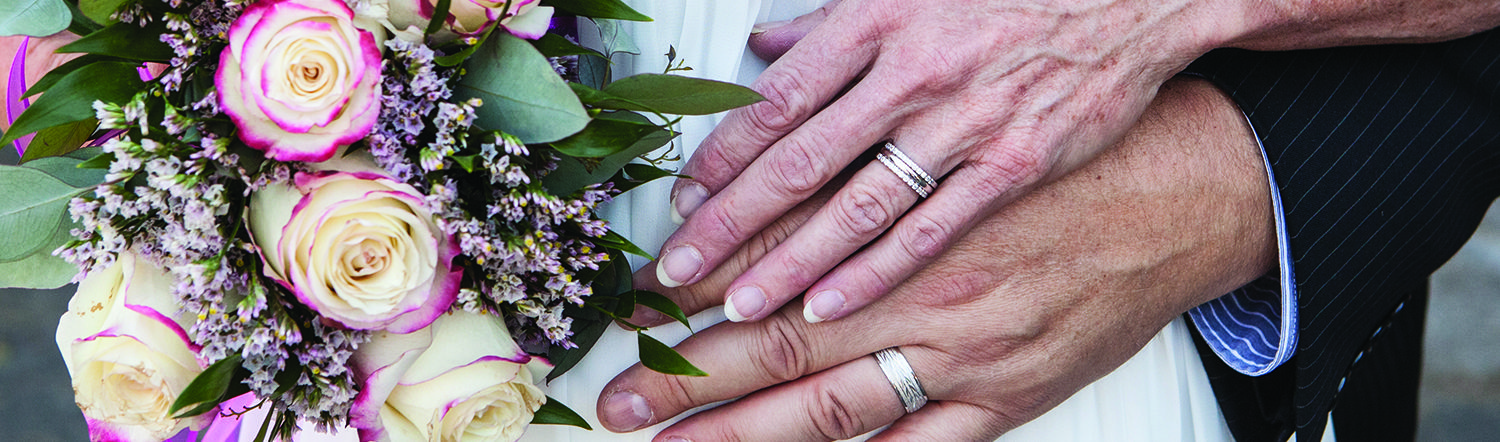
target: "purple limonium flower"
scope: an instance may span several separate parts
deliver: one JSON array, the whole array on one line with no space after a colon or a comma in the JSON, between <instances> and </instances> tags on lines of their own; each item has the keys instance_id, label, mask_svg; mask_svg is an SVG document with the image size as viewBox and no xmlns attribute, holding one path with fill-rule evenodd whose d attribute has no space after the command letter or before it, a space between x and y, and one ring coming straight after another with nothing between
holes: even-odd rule
<instances>
[{"instance_id":1,"label":"purple limonium flower","mask_svg":"<svg viewBox=\"0 0 1500 442\"><path fill-rule=\"evenodd\" d=\"M228 30L229 46L222 54L215 81L221 106L239 128L238 136L253 148L265 151L268 157L283 161L319 162L331 158L338 149L365 137L372 130L380 113L381 52L371 32L355 28L353 11L341 0L269 0L251 4Z\"/></svg>"}]
</instances>

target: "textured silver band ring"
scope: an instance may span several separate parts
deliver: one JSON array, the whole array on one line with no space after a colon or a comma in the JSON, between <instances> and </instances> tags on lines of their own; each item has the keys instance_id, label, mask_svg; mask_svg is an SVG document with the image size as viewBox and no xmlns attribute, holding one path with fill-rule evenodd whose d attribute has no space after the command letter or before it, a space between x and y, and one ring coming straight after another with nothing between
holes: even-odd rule
<instances>
[{"instance_id":1,"label":"textured silver band ring","mask_svg":"<svg viewBox=\"0 0 1500 442\"><path fill-rule=\"evenodd\" d=\"M908 414L915 412L923 407L928 401L928 397L907 360L897 347L890 347L874 354L878 364L885 376L892 386Z\"/></svg>"},{"instance_id":2,"label":"textured silver band ring","mask_svg":"<svg viewBox=\"0 0 1500 442\"><path fill-rule=\"evenodd\" d=\"M877 159L895 174L922 198L927 198L935 189L937 183L930 175L895 146L893 142L885 141L882 150L877 156Z\"/></svg>"}]
</instances>

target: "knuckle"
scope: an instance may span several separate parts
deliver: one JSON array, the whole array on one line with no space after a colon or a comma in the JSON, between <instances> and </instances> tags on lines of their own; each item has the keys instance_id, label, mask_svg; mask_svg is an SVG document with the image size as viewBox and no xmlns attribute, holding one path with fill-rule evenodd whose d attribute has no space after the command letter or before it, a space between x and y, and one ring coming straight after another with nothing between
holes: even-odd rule
<instances>
[{"instance_id":1,"label":"knuckle","mask_svg":"<svg viewBox=\"0 0 1500 442\"><path fill-rule=\"evenodd\" d=\"M856 412L850 406L854 401L843 398L840 390L822 387L815 392L814 405L815 409L811 411L810 415L816 428L823 437L833 440L843 440L855 437L862 433L862 423L859 418L860 414Z\"/></svg>"},{"instance_id":2,"label":"knuckle","mask_svg":"<svg viewBox=\"0 0 1500 442\"><path fill-rule=\"evenodd\" d=\"M874 236L887 227L893 218L894 208L888 205L895 199L881 194L876 190L866 186L851 185L839 199L832 212L833 219L851 239L864 240Z\"/></svg>"},{"instance_id":3,"label":"knuckle","mask_svg":"<svg viewBox=\"0 0 1500 442\"><path fill-rule=\"evenodd\" d=\"M779 134L789 132L797 127L804 116L812 111L813 104L809 102L805 94L807 85L803 80L804 76L798 65L788 65L784 69L768 70L759 77L753 88L764 97L765 101L747 107L747 116L752 126L763 133Z\"/></svg>"},{"instance_id":4,"label":"knuckle","mask_svg":"<svg viewBox=\"0 0 1500 442\"><path fill-rule=\"evenodd\" d=\"M746 238L754 233L748 227L743 224L743 220L739 219L736 214L741 212L718 205L709 205L699 212L706 214L705 221L709 230L705 238L728 238L736 241Z\"/></svg>"},{"instance_id":5,"label":"knuckle","mask_svg":"<svg viewBox=\"0 0 1500 442\"><path fill-rule=\"evenodd\" d=\"M943 252L954 234L954 230L949 224L935 220L929 215L919 212L912 212L903 217L906 222L905 228L899 229L898 238L904 252L911 257L923 262L936 258Z\"/></svg>"},{"instance_id":6,"label":"knuckle","mask_svg":"<svg viewBox=\"0 0 1500 442\"><path fill-rule=\"evenodd\" d=\"M697 151L694 159L690 161L689 166L683 173L692 176L694 180L706 185L711 190L716 189L729 182L748 164L753 160L752 153L746 153L723 144L715 144L711 145L706 141L704 146Z\"/></svg>"},{"instance_id":7,"label":"knuckle","mask_svg":"<svg viewBox=\"0 0 1500 442\"><path fill-rule=\"evenodd\" d=\"M664 390L670 399L669 400L675 410L686 410L708 402L699 402L700 398L691 384L692 380L686 376L659 375L664 385Z\"/></svg>"},{"instance_id":8,"label":"knuckle","mask_svg":"<svg viewBox=\"0 0 1500 442\"><path fill-rule=\"evenodd\" d=\"M773 152L770 170L774 183L791 196L804 196L812 194L822 185L827 174L828 162L818 160L823 157L814 146L825 145L802 139L787 139L787 141L779 144Z\"/></svg>"},{"instance_id":9,"label":"knuckle","mask_svg":"<svg viewBox=\"0 0 1500 442\"><path fill-rule=\"evenodd\" d=\"M1040 181L1047 171L1048 159L1044 150L1022 147L997 150L987 155L982 155L968 166L973 167L978 174L986 179L976 181L976 190L980 197L994 198L1016 186L1031 184Z\"/></svg>"},{"instance_id":10,"label":"knuckle","mask_svg":"<svg viewBox=\"0 0 1500 442\"><path fill-rule=\"evenodd\" d=\"M789 319L784 315L773 315L764 320L756 343L757 351L752 352L754 360L760 370L772 379L780 383L795 380L807 373L810 366L810 346L795 321Z\"/></svg>"}]
</instances>

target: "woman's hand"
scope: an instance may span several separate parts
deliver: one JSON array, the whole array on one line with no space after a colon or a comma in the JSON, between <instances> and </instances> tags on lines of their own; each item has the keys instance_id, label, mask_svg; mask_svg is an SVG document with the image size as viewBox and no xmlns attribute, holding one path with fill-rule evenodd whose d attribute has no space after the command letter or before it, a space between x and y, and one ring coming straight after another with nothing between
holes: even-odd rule
<instances>
[{"instance_id":1,"label":"woman's hand","mask_svg":"<svg viewBox=\"0 0 1500 442\"><path fill-rule=\"evenodd\" d=\"M1269 270L1276 252L1268 186L1260 153L1234 104L1204 81L1172 82L1122 143L1085 168L1026 197L985 220L953 248L884 298L846 320L812 325L801 318L801 309L789 306L756 323L722 324L699 332L676 348L712 376L699 378L662 375L636 365L612 381L601 396L598 413L612 431L629 431L659 422L698 406L743 396L734 402L694 415L661 432L655 440L823 440L849 438L894 422L882 440L989 440L1045 412L1130 357L1176 315L1249 281ZM763 231L696 286L665 290L695 312L714 304L722 288L815 213L817 197ZM933 402L908 416L869 354L891 346L901 347Z\"/></svg>"},{"instance_id":2,"label":"woman's hand","mask_svg":"<svg viewBox=\"0 0 1500 442\"><path fill-rule=\"evenodd\" d=\"M921 2L894 0L844 0L814 15L821 23L759 78L753 87L768 100L731 113L700 147L674 189L673 212L687 221L664 245L657 277L666 287L693 285L712 273L751 238L819 190L879 141L889 139L918 165L942 182L925 202L895 174L877 162L861 166L808 221L727 286L726 314L736 321L764 319L797 294L810 294L805 319L814 322L844 317L893 288L940 255L976 223L1007 203L1087 162L1135 122L1162 82L1245 25L1237 21L1253 16L1231 0L1083 2L968 0Z\"/></svg>"}]
</instances>

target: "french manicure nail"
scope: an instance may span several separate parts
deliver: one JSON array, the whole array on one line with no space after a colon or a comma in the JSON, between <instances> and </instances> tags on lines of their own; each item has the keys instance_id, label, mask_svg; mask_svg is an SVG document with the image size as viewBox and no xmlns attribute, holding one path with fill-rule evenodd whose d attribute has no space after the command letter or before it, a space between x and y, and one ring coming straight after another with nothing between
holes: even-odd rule
<instances>
[{"instance_id":1,"label":"french manicure nail","mask_svg":"<svg viewBox=\"0 0 1500 442\"><path fill-rule=\"evenodd\" d=\"M667 288L673 288L681 286L697 277L703 264L702 254L695 248L691 246L680 246L669 250L661 257L656 269L659 282Z\"/></svg>"},{"instance_id":2,"label":"french manicure nail","mask_svg":"<svg viewBox=\"0 0 1500 442\"><path fill-rule=\"evenodd\" d=\"M782 26L789 24L791 20L786 20L784 21L777 21L755 24L752 28L751 35L757 35Z\"/></svg>"},{"instance_id":3,"label":"french manicure nail","mask_svg":"<svg viewBox=\"0 0 1500 442\"><path fill-rule=\"evenodd\" d=\"M666 437L665 442L693 442L688 439L678 436L671 436L667 438Z\"/></svg>"},{"instance_id":4,"label":"french manicure nail","mask_svg":"<svg viewBox=\"0 0 1500 442\"><path fill-rule=\"evenodd\" d=\"M767 298L762 290L754 286L747 286L736 290L729 297L725 305L725 313L727 318L734 322L742 322L755 315L761 311L767 303Z\"/></svg>"},{"instance_id":5,"label":"french manicure nail","mask_svg":"<svg viewBox=\"0 0 1500 442\"><path fill-rule=\"evenodd\" d=\"M672 202L671 217L676 224L682 224L686 218L690 216L708 199L708 193L705 187L695 182L690 181L679 189Z\"/></svg>"},{"instance_id":6,"label":"french manicure nail","mask_svg":"<svg viewBox=\"0 0 1500 442\"><path fill-rule=\"evenodd\" d=\"M651 420L652 414L644 398L632 392L623 390L613 393L605 400L602 419L613 429L623 431L632 431L638 429Z\"/></svg>"},{"instance_id":7,"label":"french manicure nail","mask_svg":"<svg viewBox=\"0 0 1500 442\"><path fill-rule=\"evenodd\" d=\"M825 290L813 295L806 303L804 310L804 319L810 323L817 323L825 321L830 318L844 308L846 301L845 297L837 290Z\"/></svg>"}]
</instances>

